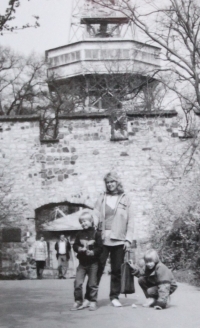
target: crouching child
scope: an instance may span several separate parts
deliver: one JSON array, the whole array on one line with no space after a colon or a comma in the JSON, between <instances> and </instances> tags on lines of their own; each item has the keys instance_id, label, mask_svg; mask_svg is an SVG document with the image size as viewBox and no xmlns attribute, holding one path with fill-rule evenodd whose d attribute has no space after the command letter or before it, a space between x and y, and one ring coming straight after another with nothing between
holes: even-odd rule
<instances>
[{"instance_id":1,"label":"crouching child","mask_svg":"<svg viewBox=\"0 0 200 328\"><path fill-rule=\"evenodd\" d=\"M177 285L174 277L170 269L165 266L159 259L157 252L152 249L146 252L144 256L144 267L140 268L136 266L129 260L129 264L133 270L133 275L139 278L138 282L144 293L148 301L142 306L147 307L152 307L159 310L166 308L169 303L169 296L177 289Z\"/></svg>"},{"instance_id":2,"label":"crouching child","mask_svg":"<svg viewBox=\"0 0 200 328\"><path fill-rule=\"evenodd\" d=\"M83 309L89 307L89 310L92 311L96 310L96 306L98 290L97 277L98 263L98 259L103 249L103 245L101 235L101 233L95 230L94 225L94 220L92 214L89 212L83 212L80 217L79 221L83 229L77 235L74 243L73 248L77 255L79 262L76 273L76 277L74 283L74 294L75 302L71 310L74 311ZM83 299L83 293L82 288L86 275L88 278L84 300Z\"/></svg>"}]
</instances>

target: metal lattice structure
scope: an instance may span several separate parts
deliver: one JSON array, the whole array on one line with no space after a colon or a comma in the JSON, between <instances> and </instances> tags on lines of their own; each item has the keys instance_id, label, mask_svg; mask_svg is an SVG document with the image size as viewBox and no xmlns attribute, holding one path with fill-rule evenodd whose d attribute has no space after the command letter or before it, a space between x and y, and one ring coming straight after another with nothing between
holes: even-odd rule
<instances>
[{"instance_id":1,"label":"metal lattice structure","mask_svg":"<svg viewBox=\"0 0 200 328\"><path fill-rule=\"evenodd\" d=\"M135 98L141 90L146 96L146 98L150 99L149 95L155 84L155 79L151 77L159 67L159 48L140 42L134 40L134 30L132 27L132 23L128 15L122 14L115 6L113 1L113 5L111 9L97 4L95 0L73 0L70 26L69 41L67 45L47 51L46 54L49 64L48 75L52 74L64 96L62 100L66 102L66 108L72 108L72 111L82 111L87 112L102 111L117 112L120 119L114 119L114 124L121 124L122 128L124 123L120 123L122 109L125 110L133 109Z\"/></svg>"},{"instance_id":2,"label":"metal lattice structure","mask_svg":"<svg viewBox=\"0 0 200 328\"><path fill-rule=\"evenodd\" d=\"M108 37L123 38L134 38L134 30L133 25L129 19L124 15L118 11L116 7L113 4L113 10L102 6L95 3L91 0L73 0L72 9L70 28L69 37L69 43L87 39L88 38ZM103 37L103 28L105 31L105 25L107 31ZM98 30L102 31L102 35L98 35Z\"/></svg>"}]
</instances>

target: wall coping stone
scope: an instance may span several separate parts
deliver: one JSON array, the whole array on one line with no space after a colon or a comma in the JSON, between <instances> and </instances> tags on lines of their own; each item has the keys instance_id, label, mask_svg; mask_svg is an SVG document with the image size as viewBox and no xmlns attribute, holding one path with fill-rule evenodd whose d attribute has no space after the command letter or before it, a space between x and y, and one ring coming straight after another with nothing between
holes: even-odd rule
<instances>
[{"instance_id":1,"label":"wall coping stone","mask_svg":"<svg viewBox=\"0 0 200 328\"><path fill-rule=\"evenodd\" d=\"M159 110L161 111L137 111L139 112L133 111L129 111L125 114L129 117L127 118L136 117L165 117L167 118L177 116L178 114L175 110L171 110L165 111Z\"/></svg>"},{"instance_id":2,"label":"wall coping stone","mask_svg":"<svg viewBox=\"0 0 200 328\"><path fill-rule=\"evenodd\" d=\"M174 110L170 110L168 111L151 111L153 112L147 111L138 111L140 112L133 111L129 111L125 114L129 117L127 118L136 117L173 117L178 115L178 113ZM59 115L59 119L69 120L74 119L87 119L108 118L112 115L106 111L107 112L100 112L102 113L97 112L89 113L73 113L66 115ZM9 122L9 121L13 122L17 122L32 121L40 121L40 116L38 115L26 115L10 116L2 115L4 116L0 116L0 122Z\"/></svg>"},{"instance_id":3,"label":"wall coping stone","mask_svg":"<svg viewBox=\"0 0 200 328\"><path fill-rule=\"evenodd\" d=\"M59 143L59 139L40 139L40 141L42 144L55 143Z\"/></svg>"},{"instance_id":4,"label":"wall coping stone","mask_svg":"<svg viewBox=\"0 0 200 328\"><path fill-rule=\"evenodd\" d=\"M40 116L38 115L22 115L14 116L2 115L4 116L0 116L0 122L23 122L28 121L26 122L33 121L40 121Z\"/></svg>"},{"instance_id":5,"label":"wall coping stone","mask_svg":"<svg viewBox=\"0 0 200 328\"><path fill-rule=\"evenodd\" d=\"M127 117L171 117L177 116L179 114L174 110L163 111L161 110L159 111L130 111L126 112ZM59 119L64 119L68 120L73 119L86 119L105 118L109 118L111 115L111 113L108 113L108 111L104 112L100 112L102 113L97 112L95 113L73 113L66 115L59 115Z\"/></svg>"},{"instance_id":6,"label":"wall coping stone","mask_svg":"<svg viewBox=\"0 0 200 328\"><path fill-rule=\"evenodd\" d=\"M102 113L97 112L89 113L85 113L81 112L83 113L73 113L66 115L59 115L59 119L69 120L72 119L90 119L103 118L101 119L105 118L109 118L110 117L110 113L106 112L100 112Z\"/></svg>"}]
</instances>

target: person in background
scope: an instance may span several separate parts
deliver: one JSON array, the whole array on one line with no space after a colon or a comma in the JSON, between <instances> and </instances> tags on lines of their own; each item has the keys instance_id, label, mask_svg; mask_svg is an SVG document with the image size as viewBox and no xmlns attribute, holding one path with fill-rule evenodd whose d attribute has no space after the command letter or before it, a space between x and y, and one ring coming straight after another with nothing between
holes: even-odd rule
<instances>
[{"instance_id":1,"label":"person in background","mask_svg":"<svg viewBox=\"0 0 200 328\"><path fill-rule=\"evenodd\" d=\"M59 241L56 242L55 247L56 252L56 257L58 261L58 278L61 279L66 279L66 277L68 266L68 262L70 258L70 254L71 246L69 241L65 237L63 233L60 237Z\"/></svg>"},{"instance_id":2,"label":"person in background","mask_svg":"<svg viewBox=\"0 0 200 328\"><path fill-rule=\"evenodd\" d=\"M125 194L117 172L112 171L106 174L104 178L106 190L106 192L99 197L95 205L95 211L99 218L98 230L100 230L102 234L103 244L103 251L99 259L98 282L99 283L104 270L105 265L109 255L110 255L111 274L110 295L111 304L115 307L121 307L122 305L119 300L119 296L121 289L121 266L124 261L125 252L130 248L133 239L134 221L134 214L132 205L129 197Z\"/></svg>"},{"instance_id":3,"label":"person in background","mask_svg":"<svg viewBox=\"0 0 200 328\"><path fill-rule=\"evenodd\" d=\"M48 256L47 248L47 244L45 240L44 242L44 236L42 235L40 235L40 239L35 242L33 254L33 258L35 259L36 263L37 280L38 279L42 279L43 275L43 271L45 266L45 262Z\"/></svg>"},{"instance_id":4,"label":"person in background","mask_svg":"<svg viewBox=\"0 0 200 328\"><path fill-rule=\"evenodd\" d=\"M140 268L136 266L130 261L128 262L133 270L133 275L139 277L138 282L144 293L148 301L142 305L145 307L154 307L154 309L160 310L166 308L169 303L169 296L177 289L177 285L174 277L170 269L165 266L159 259L157 252L153 249L146 251L144 258L144 267Z\"/></svg>"},{"instance_id":5,"label":"person in background","mask_svg":"<svg viewBox=\"0 0 200 328\"><path fill-rule=\"evenodd\" d=\"M75 303L71 309L72 311L79 310L89 307L89 310L92 311L96 310L97 295L98 291L97 278L98 263L98 259L102 251L102 244L101 233L96 231L94 227L94 220L93 215L89 212L83 212L80 217L79 221L83 229L77 235L73 247L74 251L77 253L77 257L79 261L79 264L76 272L76 276L74 284L74 293ZM82 287L87 274L88 278L85 296L83 302L83 296Z\"/></svg>"}]
</instances>

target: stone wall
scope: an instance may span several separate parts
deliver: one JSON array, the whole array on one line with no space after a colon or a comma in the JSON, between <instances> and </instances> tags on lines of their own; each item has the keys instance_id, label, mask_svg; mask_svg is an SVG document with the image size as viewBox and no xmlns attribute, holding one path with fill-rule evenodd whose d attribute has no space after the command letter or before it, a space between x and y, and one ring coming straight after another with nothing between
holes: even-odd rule
<instances>
[{"instance_id":1,"label":"stone wall","mask_svg":"<svg viewBox=\"0 0 200 328\"><path fill-rule=\"evenodd\" d=\"M0 197L0 228L11 227L21 228L21 242L17 243L7 242L1 242L1 269L14 272L16 267L27 261L27 255L36 237L35 210L45 204L66 202L73 203L93 204L99 192L104 190L103 176L110 170L114 169L118 171L126 191L130 193L135 209L135 237L137 241L139 253L148 243L150 237L149 235L150 213L153 205L153 198L158 191L165 188L170 179L176 179L180 174L181 166L176 165L178 157L187 145L187 140L184 144L179 137L177 112L164 112L156 113L127 113L127 127L128 135L126 140L111 141L111 128L109 116L103 114L82 116L60 117L58 140L40 141L40 130L39 117L30 117L0 118L0 178L1 182Z\"/></svg>"}]
</instances>

